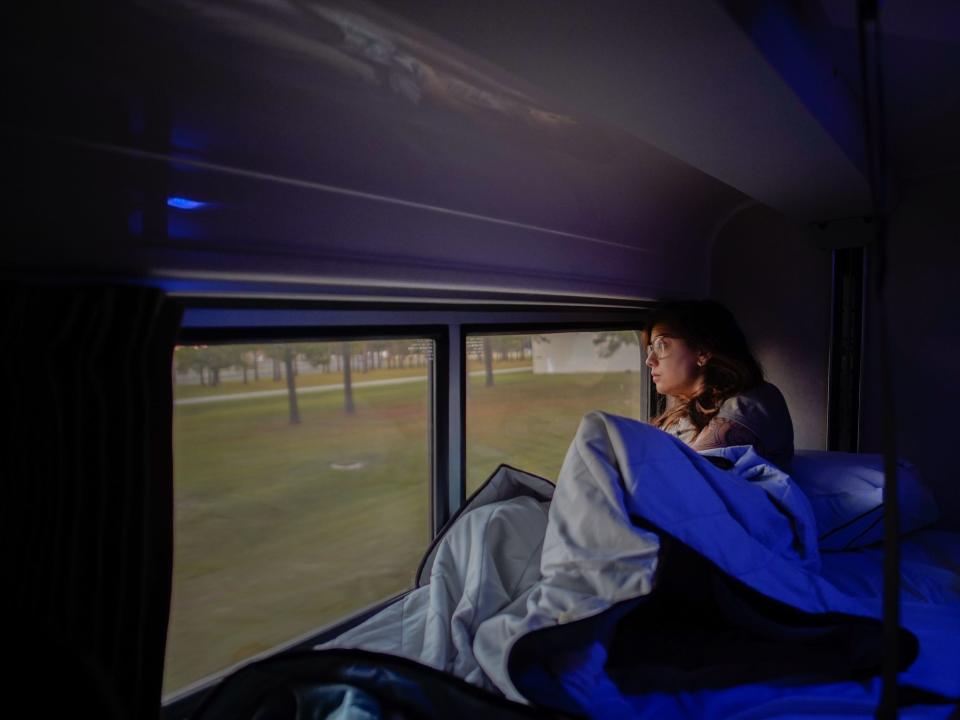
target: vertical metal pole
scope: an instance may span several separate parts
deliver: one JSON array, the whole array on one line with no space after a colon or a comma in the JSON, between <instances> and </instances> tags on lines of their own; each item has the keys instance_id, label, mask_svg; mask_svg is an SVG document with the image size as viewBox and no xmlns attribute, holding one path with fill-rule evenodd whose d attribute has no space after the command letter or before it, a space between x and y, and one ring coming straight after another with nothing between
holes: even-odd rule
<instances>
[{"instance_id":1,"label":"vertical metal pole","mask_svg":"<svg viewBox=\"0 0 960 720\"><path fill-rule=\"evenodd\" d=\"M432 436L433 440L431 498L431 537L436 537L450 518L463 503L465 491L464 463L465 451L465 398L466 364L462 331L459 324L449 324L437 340L434 375L432 386Z\"/></svg>"},{"instance_id":2,"label":"vertical metal pole","mask_svg":"<svg viewBox=\"0 0 960 720\"><path fill-rule=\"evenodd\" d=\"M838 303L839 273L837 249L832 249L831 254L831 295L828 355L827 404L825 450L837 450L834 446L834 438L836 431L835 408L837 404L836 396L839 391L835 379L836 374L837 354L838 315L837 311Z\"/></svg>"},{"instance_id":3,"label":"vertical metal pole","mask_svg":"<svg viewBox=\"0 0 960 720\"><path fill-rule=\"evenodd\" d=\"M870 254L865 248L861 254L860 278L862 278L860 289L860 309L861 307L859 345L861 350L859 358L857 396L861 399L857 406L856 429L856 443L855 452L862 452L863 424L863 407L862 400L864 393L865 360L867 343L868 311L870 305L868 298L870 287L868 280L871 276L869 260Z\"/></svg>"},{"instance_id":4,"label":"vertical metal pole","mask_svg":"<svg viewBox=\"0 0 960 720\"><path fill-rule=\"evenodd\" d=\"M860 0L858 4L858 41L860 60L862 106L867 165L874 213L875 233L869 260L872 272L875 323L878 333L877 349L882 410L884 475L883 502L884 511L883 644L881 697L876 716L883 720L898 717L898 685L900 642L900 558L899 531L900 519L897 470L896 421L890 359L885 294L887 270L887 186L882 59L882 34L877 0Z\"/></svg>"},{"instance_id":5,"label":"vertical metal pole","mask_svg":"<svg viewBox=\"0 0 960 720\"><path fill-rule=\"evenodd\" d=\"M450 374L448 380L449 397L447 398L448 410L447 426L448 430L448 438L447 519L460 508L465 499L466 479L465 475L466 385L467 380L465 346L465 339L460 324L450 324L449 329L449 343L448 350Z\"/></svg>"},{"instance_id":6,"label":"vertical metal pole","mask_svg":"<svg viewBox=\"0 0 960 720\"><path fill-rule=\"evenodd\" d=\"M437 373L436 368L440 342L438 337L428 343L427 370L427 390L428 444L427 453L430 481L428 495L430 524L428 541L432 541L438 532L437 519L437 503L439 480L437 453L437 430L440 426L437 421L437 402L436 381Z\"/></svg>"},{"instance_id":7,"label":"vertical metal pole","mask_svg":"<svg viewBox=\"0 0 960 720\"><path fill-rule=\"evenodd\" d=\"M641 365L640 370L642 380L640 384L640 415L639 419L645 422L649 422L655 416L656 390L650 372L645 363L646 359L646 350L643 345L642 338L640 331L636 331L639 342L640 360Z\"/></svg>"}]
</instances>

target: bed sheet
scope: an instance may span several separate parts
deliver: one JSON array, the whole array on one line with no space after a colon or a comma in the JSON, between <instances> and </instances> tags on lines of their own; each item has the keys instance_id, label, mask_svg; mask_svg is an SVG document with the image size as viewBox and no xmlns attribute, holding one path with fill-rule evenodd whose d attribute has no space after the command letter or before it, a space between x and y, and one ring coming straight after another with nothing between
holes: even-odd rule
<instances>
[{"instance_id":1,"label":"bed sheet","mask_svg":"<svg viewBox=\"0 0 960 720\"><path fill-rule=\"evenodd\" d=\"M901 624L915 634L920 642L920 656L900 677L901 684L942 692L954 697L960 697L960 534L936 530L921 530L901 539ZM823 576L842 591L858 597L876 612L882 607L883 555L880 545L857 550L822 554L821 563Z\"/></svg>"}]
</instances>

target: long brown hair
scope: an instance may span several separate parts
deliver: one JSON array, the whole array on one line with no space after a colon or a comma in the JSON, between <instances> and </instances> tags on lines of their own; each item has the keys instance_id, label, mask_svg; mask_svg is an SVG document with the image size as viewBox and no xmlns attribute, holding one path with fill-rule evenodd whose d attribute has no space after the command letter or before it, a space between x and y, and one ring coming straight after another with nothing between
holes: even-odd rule
<instances>
[{"instance_id":1,"label":"long brown hair","mask_svg":"<svg viewBox=\"0 0 960 720\"><path fill-rule=\"evenodd\" d=\"M650 422L661 429L667 428L686 416L699 433L716 414L726 399L760 384L764 378L763 370L751 351L744 335L731 312L720 303L710 300L672 301L655 309L648 318L643 330L644 346L649 343L654 326L660 325L668 329L672 335L682 339L696 352L711 353L703 369L703 388L691 397L683 399L667 410L663 397L660 413Z\"/></svg>"}]
</instances>

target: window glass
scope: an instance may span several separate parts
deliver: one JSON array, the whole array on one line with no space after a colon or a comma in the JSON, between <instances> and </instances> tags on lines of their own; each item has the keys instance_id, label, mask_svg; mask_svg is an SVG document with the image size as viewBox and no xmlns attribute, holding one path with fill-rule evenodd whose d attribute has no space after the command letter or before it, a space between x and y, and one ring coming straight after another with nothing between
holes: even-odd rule
<instances>
[{"instance_id":1,"label":"window glass","mask_svg":"<svg viewBox=\"0 0 960 720\"><path fill-rule=\"evenodd\" d=\"M167 694L325 625L410 587L415 569L429 539L429 367L434 353L432 340L412 340L180 347L174 352L175 544L173 596L164 685Z\"/></svg>"},{"instance_id":2,"label":"window glass","mask_svg":"<svg viewBox=\"0 0 960 720\"><path fill-rule=\"evenodd\" d=\"M631 330L517 335L476 335L468 337L467 440L467 493L471 493L503 462L555 481L567 449L584 414L595 409L639 419L647 419L647 379L637 332Z\"/></svg>"}]
</instances>

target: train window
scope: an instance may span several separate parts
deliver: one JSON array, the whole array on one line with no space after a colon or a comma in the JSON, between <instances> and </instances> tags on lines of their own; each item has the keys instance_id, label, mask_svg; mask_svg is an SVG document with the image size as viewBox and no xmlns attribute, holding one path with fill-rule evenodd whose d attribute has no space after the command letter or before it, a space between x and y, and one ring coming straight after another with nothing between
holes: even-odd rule
<instances>
[{"instance_id":1,"label":"train window","mask_svg":"<svg viewBox=\"0 0 960 720\"><path fill-rule=\"evenodd\" d=\"M471 335L467 339L468 372L466 421L467 475L467 493L474 491L500 463L507 463L555 481L570 441L583 415L593 409L646 420L649 388L638 333L632 330L595 332L559 332L536 334Z\"/></svg>"},{"instance_id":2,"label":"train window","mask_svg":"<svg viewBox=\"0 0 960 720\"><path fill-rule=\"evenodd\" d=\"M177 347L174 356L174 397L175 507L174 580L164 686L167 695L247 659L285 644L410 587L413 570L429 540L430 442L430 389L433 340L414 339Z\"/></svg>"}]
</instances>

